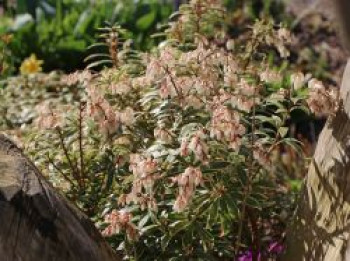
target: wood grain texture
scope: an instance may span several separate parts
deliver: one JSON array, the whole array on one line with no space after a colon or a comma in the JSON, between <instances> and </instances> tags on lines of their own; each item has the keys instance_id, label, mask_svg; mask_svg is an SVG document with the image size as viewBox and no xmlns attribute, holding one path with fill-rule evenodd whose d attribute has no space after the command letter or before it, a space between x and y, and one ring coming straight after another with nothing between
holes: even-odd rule
<instances>
[{"instance_id":1,"label":"wood grain texture","mask_svg":"<svg viewBox=\"0 0 350 261\"><path fill-rule=\"evenodd\" d=\"M328 120L319 138L314 157L310 166L304 185L294 221L288 232L287 249L287 254L281 259L285 261L299 261L303 260L308 261L336 261L349 260L346 255L350 229L350 64L349 60L343 78L343 82L341 88L341 99L343 103L340 110L336 113L335 117Z\"/></svg>"},{"instance_id":2,"label":"wood grain texture","mask_svg":"<svg viewBox=\"0 0 350 261\"><path fill-rule=\"evenodd\" d=\"M0 261L103 261L122 260L112 250L102 237L91 221L50 186L37 169L9 139L0 134L0 257Z\"/></svg>"},{"instance_id":3,"label":"wood grain texture","mask_svg":"<svg viewBox=\"0 0 350 261\"><path fill-rule=\"evenodd\" d=\"M334 118L328 120L319 138L314 157L305 180L304 185L298 207L296 211L295 216L287 235L287 249L286 254L281 260L286 261L312 260L319 261L350 261L350 64L349 60L343 76L342 85L340 91L340 96L342 103L342 107L336 114ZM348 13L350 10L350 0L323 0L329 4L333 4L337 12L335 16L341 29L342 38L345 46L350 50L350 17Z\"/></svg>"}]
</instances>

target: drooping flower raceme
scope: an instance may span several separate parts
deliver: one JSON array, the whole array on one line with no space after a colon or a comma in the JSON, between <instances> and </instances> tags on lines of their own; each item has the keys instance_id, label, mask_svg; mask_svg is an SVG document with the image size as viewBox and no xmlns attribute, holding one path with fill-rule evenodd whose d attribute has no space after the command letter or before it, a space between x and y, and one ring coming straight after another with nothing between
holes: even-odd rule
<instances>
[{"instance_id":1,"label":"drooping flower raceme","mask_svg":"<svg viewBox=\"0 0 350 261\"><path fill-rule=\"evenodd\" d=\"M331 115L336 112L339 107L338 98L339 94L339 90L334 88L326 89L322 82L315 79L311 79L308 83L309 91L309 97L307 100L308 105L311 111L317 116Z\"/></svg>"},{"instance_id":2,"label":"drooping flower raceme","mask_svg":"<svg viewBox=\"0 0 350 261\"><path fill-rule=\"evenodd\" d=\"M139 154L130 154L130 166L129 168L132 172L134 176L134 179L131 192L127 195L125 199L127 203L133 202L139 204L142 209L147 208L157 210L157 206L156 201L154 197L154 192L153 188L156 180L159 179L158 166L157 162L151 158L145 158Z\"/></svg>"},{"instance_id":3,"label":"drooping flower raceme","mask_svg":"<svg viewBox=\"0 0 350 261\"><path fill-rule=\"evenodd\" d=\"M51 108L49 104L45 102L37 106L37 111L39 112L39 116L36 121L37 126L41 129L53 129L60 126L62 122L62 114L59 113L55 111Z\"/></svg>"},{"instance_id":4,"label":"drooping flower raceme","mask_svg":"<svg viewBox=\"0 0 350 261\"><path fill-rule=\"evenodd\" d=\"M130 240L137 240L138 236L138 232L136 226L131 222L132 216L132 214L127 211L123 210L118 211L116 210L112 210L112 212L106 215L105 216L105 221L109 225L103 230L102 234L105 236L109 237L118 234L122 231L125 231L127 235Z\"/></svg>"},{"instance_id":5,"label":"drooping flower raceme","mask_svg":"<svg viewBox=\"0 0 350 261\"><path fill-rule=\"evenodd\" d=\"M189 139L184 138L181 143L180 154L181 156L186 157L192 152L195 156L195 159L205 165L206 164L208 163L209 154L209 150L205 140L208 136L202 131L204 130L200 130L196 132L195 132L191 138Z\"/></svg>"},{"instance_id":6,"label":"drooping flower raceme","mask_svg":"<svg viewBox=\"0 0 350 261\"><path fill-rule=\"evenodd\" d=\"M191 200L195 192L196 187L201 184L203 183L203 179L201 170L199 168L189 167L183 172L183 173L173 178L172 181L178 185L179 189L178 195L176 199L174 204L173 209L178 212L182 211L187 207Z\"/></svg>"},{"instance_id":7,"label":"drooping flower raceme","mask_svg":"<svg viewBox=\"0 0 350 261\"><path fill-rule=\"evenodd\" d=\"M237 151L241 144L241 138L243 134L245 134L246 128L240 123L240 116L238 112L231 110L226 106L221 104L219 104L214 107L213 113L210 132L211 132L211 136L216 138L219 140L228 142L229 147Z\"/></svg>"}]
</instances>

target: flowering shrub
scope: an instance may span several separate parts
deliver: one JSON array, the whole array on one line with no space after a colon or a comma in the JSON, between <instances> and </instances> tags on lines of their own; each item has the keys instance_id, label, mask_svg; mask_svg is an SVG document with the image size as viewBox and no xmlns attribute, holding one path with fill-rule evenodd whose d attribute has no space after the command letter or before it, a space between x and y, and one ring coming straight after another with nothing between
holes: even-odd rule
<instances>
[{"instance_id":1,"label":"flowering shrub","mask_svg":"<svg viewBox=\"0 0 350 261\"><path fill-rule=\"evenodd\" d=\"M280 54L282 58L288 56L287 45L291 37L287 30L268 21L257 21L248 32L236 39L229 39L224 24L225 12L219 0L193 0L181 7L177 20L171 23L165 34L168 38L151 53L134 53L127 48L121 50L111 41L110 53L113 66L97 74L87 71L76 73L64 79L66 84L84 86L87 91L78 106L54 110L49 107L40 109L41 115L37 120L38 131L32 138L29 148L35 159L46 158L50 177L89 215L93 218L114 247L129 259L153 260L216 259L224 260L250 253L252 260L271 255L270 246L281 246L281 235L289 207L282 208L284 203L291 204L286 192L286 184L274 163L274 156L281 143L300 151L299 143L288 135L290 115L296 110L308 111L307 104L314 113L332 114L337 107L336 90L326 89L321 82L299 72L293 73L284 68L273 67L269 61L270 53ZM113 37L115 42L118 35L113 28Z\"/></svg>"},{"instance_id":2,"label":"flowering shrub","mask_svg":"<svg viewBox=\"0 0 350 261\"><path fill-rule=\"evenodd\" d=\"M48 74L36 73L34 74L22 75L14 77L8 77L4 83L0 96L0 131L8 131L12 130L21 131L27 130L39 115L40 107L44 104L50 104L51 108L56 108L62 105L70 104L78 99L82 93L81 88L76 88L70 87L60 81L61 75L55 72Z\"/></svg>"}]
</instances>

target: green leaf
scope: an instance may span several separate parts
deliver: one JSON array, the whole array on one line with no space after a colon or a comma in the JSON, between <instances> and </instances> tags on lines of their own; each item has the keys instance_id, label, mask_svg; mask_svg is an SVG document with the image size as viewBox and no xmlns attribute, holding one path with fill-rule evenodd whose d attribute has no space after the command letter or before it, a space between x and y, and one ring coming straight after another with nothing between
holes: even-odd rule
<instances>
[{"instance_id":1,"label":"green leaf","mask_svg":"<svg viewBox=\"0 0 350 261\"><path fill-rule=\"evenodd\" d=\"M98 54L92 54L85 58L84 61L85 62L93 60L97 58L101 58L99 59L106 58L110 58L110 55L101 53L96 53Z\"/></svg>"},{"instance_id":2,"label":"green leaf","mask_svg":"<svg viewBox=\"0 0 350 261\"><path fill-rule=\"evenodd\" d=\"M289 129L288 127L280 127L278 130L278 132L283 139L287 134Z\"/></svg>"},{"instance_id":3,"label":"green leaf","mask_svg":"<svg viewBox=\"0 0 350 261\"><path fill-rule=\"evenodd\" d=\"M85 50L86 46L86 42L82 40L76 40L71 38L69 39L65 38L67 39L63 39L57 43L56 47L60 49L75 50L81 51Z\"/></svg>"},{"instance_id":4,"label":"green leaf","mask_svg":"<svg viewBox=\"0 0 350 261\"><path fill-rule=\"evenodd\" d=\"M110 60L103 60L99 61L92 63L87 66L87 69L91 69L91 68L103 65L109 64L113 64L114 63Z\"/></svg>"},{"instance_id":5,"label":"green leaf","mask_svg":"<svg viewBox=\"0 0 350 261\"><path fill-rule=\"evenodd\" d=\"M153 10L151 12L139 18L136 23L136 27L140 30L142 30L144 31L150 28L154 22L156 18L156 12L157 11Z\"/></svg>"},{"instance_id":6,"label":"green leaf","mask_svg":"<svg viewBox=\"0 0 350 261\"><path fill-rule=\"evenodd\" d=\"M168 245L172 238L173 237L167 234L161 237L161 247L163 251L167 248Z\"/></svg>"},{"instance_id":7,"label":"green leaf","mask_svg":"<svg viewBox=\"0 0 350 261\"><path fill-rule=\"evenodd\" d=\"M91 18L91 11L88 9L81 14L77 22L73 31L73 35L84 34L82 33L86 32L88 24L86 21L90 18Z\"/></svg>"},{"instance_id":8,"label":"green leaf","mask_svg":"<svg viewBox=\"0 0 350 261\"><path fill-rule=\"evenodd\" d=\"M290 186L293 191L300 191L300 190L302 186L302 180L289 180L289 182Z\"/></svg>"},{"instance_id":9,"label":"green leaf","mask_svg":"<svg viewBox=\"0 0 350 261\"><path fill-rule=\"evenodd\" d=\"M142 234L146 234L145 233L158 227L158 225L156 224L151 224L153 225L146 226L141 229Z\"/></svg>"},{"instance_id":10,"label":"green leaf","mask_svg":"<svg viewBox=\"0 0 350 261\"><path fill-rule=\"evenodd\" d=\"M144 228L145 224L150 220L150 216L151 215L147 214L139 221L138 225L139 229L140 229Z\"/></svg>"},{"instance_id":11,"label":"green leaf","mask_svg":"<svg viewBox=\"0 0 350 261\"><path fill-rule=\"evenodd\" d=\"M108 44L100 42L99 43L95 43L87 47L87 50L89 50L93 48L100 47L108 47Z\"/></svg>"}]
</instances>

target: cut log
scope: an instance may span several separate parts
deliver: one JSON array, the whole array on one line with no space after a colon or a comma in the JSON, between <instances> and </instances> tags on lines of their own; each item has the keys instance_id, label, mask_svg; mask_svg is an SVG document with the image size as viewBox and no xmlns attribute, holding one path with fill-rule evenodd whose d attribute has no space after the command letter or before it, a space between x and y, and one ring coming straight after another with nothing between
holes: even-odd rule
<instances>
[{"instance_id":1,"label":"cut log","mask_svg":"<svg viewBox=\"0 0 350 261\"><path fill-rule=\"evenodd\" d=\"M319 138L313 159L310 165L294 220L287 234L287 254L281 259L285 261L309 261L313 260L318 261L333 261L350 260L347 251L350 229L350 62L348 62L343 78L343 82L340 91L342 105L340 109L333 118L328 120Z\"/></svg>"},{"instance_id":2,"label":"cut log","mask_svg":"<svg viewBox=\"0 0 350 261\"><path fill-rule=\"evenodd\" d=\"M292 223L287 233L287 250L285 255L281 259L284 261L299 261L303 260L308 261L312 260L319 261L350 261L350 61L348 61L343 77L342 84L340 90L341 107L334 117L328 120L320 136L302 191L301 197ZM350 6L350 1L346 0L324 0L334 5L338 11L336 16L342 31L342 37L345 45L350 51L350 19L348 13Z\"/></svg>"},{"instance_id":3,"label":"cut log","mask_svg":"<svg viewBox=\"0 0 350 261\"><path fill-rule=\"evenodd\" d=\"M0 257L0 261L104 261L121 260L108 245L90 220L63 197L47 182L38 170L16 145L0 133Z\"/></svg>"}]
</instances>

